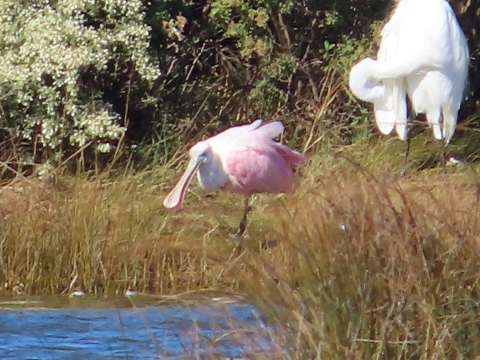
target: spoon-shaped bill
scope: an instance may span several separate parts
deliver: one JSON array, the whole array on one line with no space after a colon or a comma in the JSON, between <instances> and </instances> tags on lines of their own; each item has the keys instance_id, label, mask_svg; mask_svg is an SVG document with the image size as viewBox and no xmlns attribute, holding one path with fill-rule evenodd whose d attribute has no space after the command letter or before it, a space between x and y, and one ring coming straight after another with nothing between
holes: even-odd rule
<instances>
[{"instance_id":1,"label":"spoon-shaped bill","mask_svg":"<svg viewBox=\"0 0 480 360\"><path fill-rule=\"evenodd\" d=\"M175 210L180 209L182 206L186 191L193 177L201 164L201 159L191 159L187 166L187 168L179 181L173 189L165 198L163 202L164 206Z\"/></svg>"}]
</instances>

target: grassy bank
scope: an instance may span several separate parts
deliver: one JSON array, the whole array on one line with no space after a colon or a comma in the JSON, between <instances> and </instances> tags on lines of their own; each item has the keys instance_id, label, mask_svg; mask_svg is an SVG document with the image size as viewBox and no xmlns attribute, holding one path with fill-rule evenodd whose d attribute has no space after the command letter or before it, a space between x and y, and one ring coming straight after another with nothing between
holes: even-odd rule
<instances>
[{"instance_id":1,"label":"grassy bank","mask_svg":"<svg viewBox=\"0 0 480 360\"><path fill-rule=\"evenodd\" d=\"M219 193L207 196L193 185L181 212L171 213L162 207L162 199L181 174L161 167L140 172L126 171L122 174L103 174L96 177L57 175L48 180L18 177L2 186L0 196L1 225L0 292L5 296L68 293L77 288L103 296L132 288L139 292L173 294L208 289L244 294L250 302L260 307L273 326L283 330L277 341L285 349L288 344L290 358L388 359L405 358L473 358L480 355L478 311L480 264L479 179L474 168L466 166L449 167L446 175L438 168L410 173L406 178L399 177L403 145L394 139L385 139L375 144L360 144L331 153L313 155L308 166L301 171L298 192L288 196L258 195L254 200L243 251L238 253L229 234L235 233L241 214L242 200L240 196ZM428 157L415 152L418 161L427 162Z\"/></svg>"}]
</instances>

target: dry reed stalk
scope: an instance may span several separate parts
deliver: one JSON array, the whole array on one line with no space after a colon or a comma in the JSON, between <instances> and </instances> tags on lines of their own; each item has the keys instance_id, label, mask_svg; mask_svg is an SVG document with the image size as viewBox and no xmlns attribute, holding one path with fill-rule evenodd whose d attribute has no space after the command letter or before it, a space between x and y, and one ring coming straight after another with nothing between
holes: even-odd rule
<instances>
[{"instance_id":1,"label":"dry reed stalk","mask_svg":"<svg viewBox=\"0 0 480 360\"><path fill-rule=\"evenodd\" d=\"M183 211L171 214L162 208L160 197L167 191L157 184L155 174L131 174L113 180L62 177L53 183L43 183L28 179L3 187L0 205L3 216L0 243L1 255L0 280L4 294L11 294L18 283L23 284L23 292L30 294L60 293L74 287L100 294L122 292L129 287L149 293L170 294L206 289L246 294L248 300L262 309L272 327L278 331L274 337L279 349L286 349L285 358L299 359L312 358L394 359L473 358L480 355L479 334L479 250L478 181L472 173L436 175L432 172L420 172L406 178L384 175L373 175L364 169L344 163L332 166L327 158L325 166L315 160L305 175L296 194L285 197L259 196L254 203L249 238L245 239L243 252L237 255L229 236L238 219L239 198L223 194L207 197L193 188Z\"/></svg>"}]
</instances>

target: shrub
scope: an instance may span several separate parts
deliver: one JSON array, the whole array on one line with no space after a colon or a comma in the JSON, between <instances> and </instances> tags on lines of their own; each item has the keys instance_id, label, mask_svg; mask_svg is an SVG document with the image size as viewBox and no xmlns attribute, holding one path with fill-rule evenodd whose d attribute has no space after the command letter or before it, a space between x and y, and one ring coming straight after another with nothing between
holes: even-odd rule
<instances>
[{"instance_id":1,"label":"shrub","mask_svg":"<svg viewBox=\"0 0 480 360\"><path fill-rule=\"evenodd\" d=\"M353 120L359 122L366 119L364 109L344 91L345 75L350 65L363 53L371 49L371 33L380 19L384 19L391 2L376 0L369 0L367 5L359 1L326 1L321 3L307 0L296 2L289 0L236 1L218 0L210 1L176 2L156 0L149 9L149 20L154 30L155 43L160 50L162 77L160 88L162 107L167 110L159 124L165 119L179 129L189 128L194 130L180 132L194 135L208 124L221 122L223 126L260 118L284 120L290 137L311 149L315 139L305 142L310 132L335 128L346 128Z\"/></svg>"},{"instance_id":2,"label":"shrub","mask_svg":"<svg viewBox=\"0 0 480 360\"><path fill-rule=\"evenodd\" d=\"M159 75L158 67L150 58L148 52L150 29L143 23L144 7L140 0L90 1L86 0L28 1L4 0L0 5L0 81L2 130L14 138L24 140L37 150L59 151L77 149L91 145L101 152L108 152L114 141L119 139L125 132L125 123L109 102L105 101L106 93L115 87L122 92L128 90L137 91L143 86L151 86Z\"/></svg>"}]
</instances>

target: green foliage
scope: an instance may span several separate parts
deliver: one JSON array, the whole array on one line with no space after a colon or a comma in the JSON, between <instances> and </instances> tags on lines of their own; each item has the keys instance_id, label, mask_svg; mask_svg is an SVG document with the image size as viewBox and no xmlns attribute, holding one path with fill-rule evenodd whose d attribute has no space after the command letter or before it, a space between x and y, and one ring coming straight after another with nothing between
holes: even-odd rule
<instances>
[{"instance_id":1,"label":"green foliage","mask_svg":"<svg viewBox=\"0 0 480 360\"><path fill-rule=\"evenodd\" d=\"M162 72L159 96L163 104L160 124L172 123L183 136L192 137L207 124L221 122L224 126L238 122L247 122L257 118L281 118L295 135L298 147L303 145L305 134L313 129L331 130L337 135L337 129L345 129L353 120L357 123L366 120L364 107L343 91L348 68L358 57L372 50L371 34L373 23L383 18L390 7L390 1L369 0L365 6L363 2L328 1L320 3L316 1L266 0L258 1L240 0L184 1L173 2L156 0L149 10L149 22L154 29L154 43L158 46ZM340 141L347 141L350 135L343 131Z\"/></svg>"},{"instance_id":2,"label":"green foliage","mask_svg":"<svg viewBox=\"0 0 480 360\"><path fill-rule=\"evenodd\" d=\"M279 118L287 124L287 138L293 138L297 146L310 147L311 143L304 143L307 132L317 139L327 136L335 143L348 143L355 139L359 131L363 132L371 120L371 108L353 97L347 87L348 72L354 62L365 56L374 54L380 30L395 2L388 0L333 0L321 1L261 0L163 1L157 0L152 4L150 21L155 30L163 75L159 95L166 111L162 112L160 124L171 124L188 139L199 132L215 130L220 121L222 127L238 122L247 122L257 118ZM465 29L468 36L475 40L477 21L472 6L453 1L461 23L469 24L463 16L468 17L470 24ZM475 113L470 105L478 100L470 100L463 108ZM153 24L163 22L169 26L157 27ZM476 42L470 43L473 54Z\"/></svg>"},{"instance_id":3,"label":"green foliage","mask_svg":"<svg viewBox=\"0 0 480 360\"><path fill-rule=\"evenodd\" d=\"M159 69L148 57L149 29L143 22L144 10L141 1L120 0L95 2L83 0L44 1L25 1L5 0L0 5L0 70L1 116L3 129L15 139L24 140L40 149L59 151L63 148L75 150L91 144L100 152L109 152L113 140L117 140L125 133L125 125L118 112L114 111L111 103L103 101L110 82L114 82L124 91L131 89L134 93L142 86L151 85L159 75Z\"/></svg>"},{"instance_id":4,"label":"green foliage","mask_svg":"<svg viewBox=\"0 0 480 360\"><path fill-rule=\"evenodd\" d=\"M393 4L391 0L328 0L324 1L304 0L154 0L150 2L119 0L90 1L84 0L42 1L38 2L6 0L0 4L0 95L0 138L28 144L30 149L71 154L90 145L101 151L109 151L126 134L128 140L156 142L166 159L186 143L222 127L259 118L282 120L287 126L287 135L297 147L313 150L321 143L350 143L370 123L371 109L353 97L346 86L349 68L362 57L374 54L376 40ZM476 53L478 19L474 6L452 1L469 40L472 54L472 79L479 68ZM479 105L478 86L472 82L469 100L462 108L460 119L474 119Z\"/></svg>"}]
</instances>

